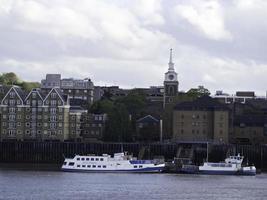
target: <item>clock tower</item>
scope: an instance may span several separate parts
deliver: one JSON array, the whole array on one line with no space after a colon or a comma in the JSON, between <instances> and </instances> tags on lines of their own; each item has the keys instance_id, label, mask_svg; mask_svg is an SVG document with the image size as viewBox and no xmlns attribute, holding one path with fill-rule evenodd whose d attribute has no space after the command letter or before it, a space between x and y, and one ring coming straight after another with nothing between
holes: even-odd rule
<instances>
[{"instance_id":1,"label":"clock tower","mask_svg":"<svg viewBox=\"0 0 267 200\"><path fill-rule=\"evenodd\" d=\"M169 66L168 70L165 74L164 85L164 99L163 106L165 109L167 105L170 104L172 105L175 102L173 102L178 93L178 87L179 83L177 77L177 73L176 73L174 68L174 64L172 61L172 49L170 49L170 57L168 65Z\"/></svg>"}]
</instances>

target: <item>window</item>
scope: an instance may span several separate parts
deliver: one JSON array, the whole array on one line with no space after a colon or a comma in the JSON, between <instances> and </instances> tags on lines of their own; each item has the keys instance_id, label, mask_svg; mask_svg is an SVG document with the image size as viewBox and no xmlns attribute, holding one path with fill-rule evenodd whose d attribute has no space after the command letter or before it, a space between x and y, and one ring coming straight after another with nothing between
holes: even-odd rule
<instances>
[{"instance_id":1,"label":"window","mask_svg":"<svg viewBox=\"0 0 267 200\"><path fill-rule=\"evenodd\" d=\"M87 165L82 165L83 168L87 167L85 166Z\"/></svg>"},{"instance_id":2,"label":"window","mask_svg":"<svg viewBox=\"0 0 267 200\"><path fill-rule=\"evenodd\" d=\"M86 158L86 161L89 161L89 158Z\"/></svg>"},{"instance_id":3,"label":"window","mask_svg":"<svg viewBox=\"0 0 267 200\"><path fill-rule=\"evenodd\" d=\"M80 165L77 165L77 167L80 167Z\"/></svg>"},{"instance_id":4,"label":"window","mask_svg":"<svg viewBox=\"0 0 267 200\"><path fill-rule=\"evenodd\" d=\"M77 159L78 160L80 160L79 156Z\"/></svg>"},{"instance_id":5,"label":"window","mask_svg":"<svg viewBox=\"0 0 267 200\"><path fill-rule=\"evenodd\" d=\"M15 100L10 100L9 103L11 105L15 105Z\"/></svg>"},{"instance_id":6,"label":"window","mask_svg":"<svg viewBox=\"0 0 267 200\"><path fill-rule=\"evenodd\" d=\"M57 94L55 93L51 93L51 98L56 98L57 96Z\"/></svg>"},{"instance_id":7,"label":"window","mask_svg":"<svg viewBox=\"0 0 267 200\"><path fill-rule=\"evenodd\" d=\"M91 168L91 165L87 165L88 168Z\"/></svg>"},{"instance_id":8,"label":"window","mask_svg":"<svg viewBox=\"0 0 267 200\"><path fill-rule=\"evenodd\" d=\"M139 168L143 168L142 164L141 166L140 164Z\"/></svg>"},{"instance_id":9,"label":"window","mask_svg":"<svg viewBox=\"0 0 267 200\"><path fill-rule=\"evenodd\" d=\"M12 113L16 112L15 111L15 108L9 108L9 112Z\"/></svg>"},{"instance_id":10,"label":"window","mask_svg":"<svg viewBox=\"0 0 267 200\"><path fill-rule=\"evenodd\" d=\"M10 97L13 98L15 97L15 92L10 92Z\"/></svg>"},{"instance_id":11,"label":"window","mask_svg":"<svg viewBox=\"0 0 267 200\"><path fill-rule=\"evenodd\" d=\"M91 158L91 161L94 161L94 158Z\"/></svg>"},{"instance_id":12,"label":"window","mask_svg":"<svg viewBox=\"0 0 267 200\"><path fill-rule=\"evenodd\" d=\"M86 158L81 158L82 161L86 160L84 159Z\"/></svg>"},{"instance_id":13,"label":"window","mask_svg":"<svg viewBox=\"0 0 267 200\"><path fill-rule=\"evenodd\" d=\"M51 108L50 111L51 114L56 114L56 108Z\"/></svg>"},{"instance_id":14,"label":"window","mask_svg":"<svg viewBox=\"0 0 267 200\"><path fill-rule=\"evenodd\" d=\"M99 161L99 158L94 159L97 161Z\"/></svg>"},{"instance_id":15,"label":"window","mask_svg":"<svg viewBox=\"0 0 267 200\"><path fill-rule=\"evenodd\" d=\"M101 168L101 165L98 165L98 168Z\"/></svg>"},{"instance_id":16,"label":"window","mask_svg":"<svg viewBox=\"0 0 267 200\"><path fill-rule=\"evenodd\" d=\"M103 165L103 168L106 168L106 165Z\"/></svg>"},{"instance_id":17,"label":"window","mask_svg":"<svg viewBox=\"0 0 267 200\"><path fill-rule=\"evenodd\" d=\"M96 165L91 166L94 168L96 168Z\"/></svg>"},{"instance_id":18,"label":"window","mask_svg":"<svg viewBox=\"0 0 267 200\"><path fill-rule=\"evenodd\" d=\"M105 159L101 158L100 157L100 161L103 161Z\"/></svg>"},{"instance_id":19,"label":"window","mask_svg":"<svg viewBox=\"0 0 267 200\"><path fill-rule=\"evenodd\" d=\"M56 106L56 102L57 104L56 100L51 100L51 106Z\"/></svg>"},{"instance_id":20,"label":"window","mask_svg":"<svg viewBox=\"0 0 267 200\"><path fill-rule=\"evenodd\" d=\"M136 164L135 166L134 164L134 168L137 168Z\"/></svg>"}]
</instances>

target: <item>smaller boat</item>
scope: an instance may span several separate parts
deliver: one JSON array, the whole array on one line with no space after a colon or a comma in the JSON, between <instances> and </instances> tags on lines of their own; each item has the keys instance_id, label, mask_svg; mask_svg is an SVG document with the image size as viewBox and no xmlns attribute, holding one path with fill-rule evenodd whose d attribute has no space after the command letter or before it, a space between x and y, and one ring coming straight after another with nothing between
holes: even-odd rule
<instances>
[{"instance_id":1,"label":"smaller boat","mask_svg":"<svg viewBox=\"0 0 267 200\"><path fill-rule=\"evenodd\" d=\"M83 172L160 172L164 169L165 165L164 163L159 163L154 160L138 160L134 157L132 155L128 155L125 151L121 153L115 153L113 157L107 154L103 154L102 156L89 155L87 156L75 155L74 158L65 158L64 162L61 168L64 171L70 171L74 172L78 171Z\"/></svg>"},{"instance_id":2,"label":"smaller boat","mask_svg":"<svg viewBox=\"0 0 267 200\"><path fill-rule=\"evenodd\" d=\"M239 154L236 156L231 156L225 159L225 162L218 163L204 162L205 163L201 166L199 166L199 171L197 171L201 174L205 174L224 175L250 175L255 176L256 174L256 170L255 166L242 166L242 164L244 157Z\"/></svg>"}]
</instances>

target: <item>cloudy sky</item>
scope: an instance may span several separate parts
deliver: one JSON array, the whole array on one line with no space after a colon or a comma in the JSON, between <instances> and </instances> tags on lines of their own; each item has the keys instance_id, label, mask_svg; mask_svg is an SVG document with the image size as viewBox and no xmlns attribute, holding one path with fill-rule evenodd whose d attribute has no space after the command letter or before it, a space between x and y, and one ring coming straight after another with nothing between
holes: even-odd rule
<instances>
[{"instance_id":1,"label":"cloudy sky","mask_svg":"<svg viewBox=\"0 0 267 200\"><path fill-rule=\"evenodd\" d=\"M186 91L191 88L202 84L213 93L217 90L223 90L231 94L238 90L253 90L258 95L264 95L267 88L267 0L261 0L106 0L0 0L0 72L16 72L23 80L38 81L44 78L46 73L61 73L63 77L85 78L90 77L96 85L119 85L124 88L143 87L162 85L164 74L168 69L169 49L173 47L174 61L180 84L180 90Z\"/></svg>"}]
</instances>

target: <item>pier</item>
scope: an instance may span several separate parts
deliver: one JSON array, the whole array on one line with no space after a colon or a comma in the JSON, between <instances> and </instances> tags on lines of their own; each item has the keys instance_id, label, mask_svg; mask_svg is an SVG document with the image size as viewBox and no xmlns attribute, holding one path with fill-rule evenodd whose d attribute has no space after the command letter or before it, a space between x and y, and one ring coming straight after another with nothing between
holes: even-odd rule
<instances>
[{"instance_id":1,"label":"pier","mask_svg":"<svg viewBox=\"0 0 267 200\"><path fill-rule=\"evenodd\" d=\"M99 143L55 142L47 142L25 141L21 142L17 141L6 141L4 142L0 142L0 163L3 164L7 163L42 164L54 164L61 165L65 157L72 157L76 154L84 155L91 154L100 155L104 153L112 154L116 152L126 151L141 159L150 159L164 157L165 161L171 161L175 158L179 160L188 160L197 165L201 164L206 158L206 143L126 143ZM224 160L226 156L239 153L245 157L244 161L255 165L259 169L263 171L267 171L267 145L260 145L256 146L248 145L235 145L209 144L209 161L217 162Z\"/></svg>"}]
</instances>

